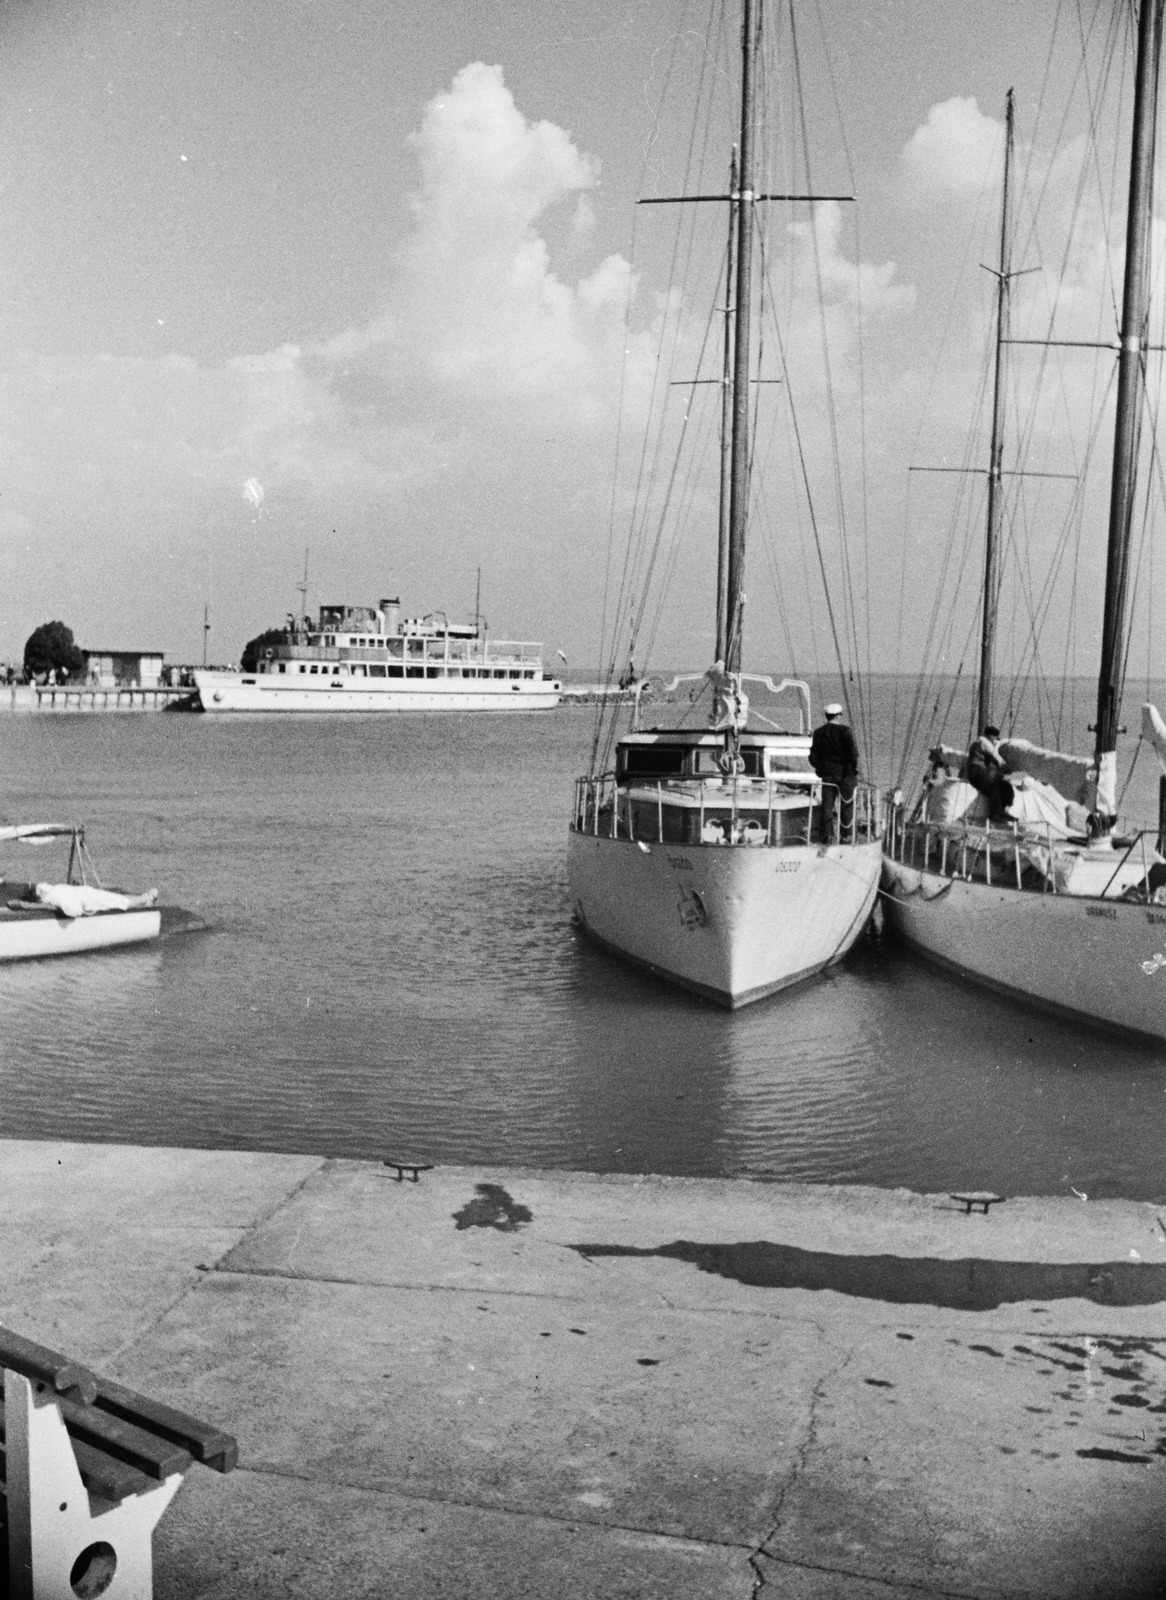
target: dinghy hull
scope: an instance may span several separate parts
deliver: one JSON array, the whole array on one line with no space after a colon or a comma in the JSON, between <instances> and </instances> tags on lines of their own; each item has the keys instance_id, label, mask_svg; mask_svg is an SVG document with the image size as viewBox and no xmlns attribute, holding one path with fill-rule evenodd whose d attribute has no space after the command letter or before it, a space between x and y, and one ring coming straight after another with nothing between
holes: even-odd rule
<instances>
[{"instance_id":1,"label":"dinghy hull","mask_svg":"<svg viewBox=\"0 0 1166 1600\"><path fill-rule=\"evenodd\" d=\"M161 930L161 910L155 907L125 911L109 911L70 919L50 911L0 912L0 962L75 954L144 942L158 937Z\"/></svg>"}]
</instances>

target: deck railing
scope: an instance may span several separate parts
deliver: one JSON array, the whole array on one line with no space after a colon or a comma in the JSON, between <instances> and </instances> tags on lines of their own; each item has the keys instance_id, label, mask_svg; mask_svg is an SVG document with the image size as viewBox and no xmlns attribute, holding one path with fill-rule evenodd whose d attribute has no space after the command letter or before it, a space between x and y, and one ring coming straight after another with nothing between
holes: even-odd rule
<instances>
[{"instance_id":1,"label":"deck railing","mask_svg":"<svg viewBox=\"0 0 1166 1600\"><path fill-rule=\"evenodd\" d=\"M697 805L681 804L673 784L665 780L622 783L610 772L576 780L572 828L577 833L643 843L683 843L687 846L830 844L859 844L879 839L882 827L881 797L875 787L861 782L847 798L832 784L808 785L800 795L786 780L754 780L717 787L700 784ZM666 818L674 823L685 817L695 819L697 837L678 839L667 835Z\"/></svg>"},{"instance_id":2,"label":"deck railing","mask_svg":"<svg viewBox=\"0 0 1166 1600\"><path fill-rule=\"evenodd\" d=\"M902 804L889 806L883 847L888 857L904 866L945 876L1035 892L1056 894L1060 892L1052 866L1056 845L1064 840L1055 839L1048 824L1042 828L1015 823L967 822L942 823L908 817ZM1145 829L1128 839L1099 897L1118 897L1112 892L1128 862L1139 850L1146 901L1150 901L1149 872L1157 847L1157 829ZM1139 885L1128 885L1119 892L1129 898ZM1025 876L1025 864L1033 869Z\"/></svg>"}]
</instances>

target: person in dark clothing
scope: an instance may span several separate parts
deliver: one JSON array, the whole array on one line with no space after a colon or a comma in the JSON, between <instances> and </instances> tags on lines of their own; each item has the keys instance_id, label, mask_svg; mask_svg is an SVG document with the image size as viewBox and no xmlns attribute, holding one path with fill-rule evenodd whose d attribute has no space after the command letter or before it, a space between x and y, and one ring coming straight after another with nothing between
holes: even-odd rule
<instances>
[{"instance_id":1,"label":"person in dark clothing","mask_svg":"<svg viewBox=\"0 0 1166 1600\"><path fill-rule=\"evenodd\" d=\"M855 790L859 769L858 750L851 730L841 719L843 707L836 703L824 707L825 722L813 732L809 758L811 766L822 780L822 819L821 836L824 843L847 837L853 827ZM840 832L834 817L840 799Z\"/></svg>"},{"instance_id":2,"label":"person in dark clothing","mask_svg":"<svg viewBox=\"0 0 1166 1600\"><path fill-rule=\"evenodd\" d=\"M989 723L969 749L966 767L967 781L987 799L990 819L1003 818L1016 795L1013 787L1007 780L1008 769L996 743L1000 737L1000 730Z\"/></svg>"}]
</instances>

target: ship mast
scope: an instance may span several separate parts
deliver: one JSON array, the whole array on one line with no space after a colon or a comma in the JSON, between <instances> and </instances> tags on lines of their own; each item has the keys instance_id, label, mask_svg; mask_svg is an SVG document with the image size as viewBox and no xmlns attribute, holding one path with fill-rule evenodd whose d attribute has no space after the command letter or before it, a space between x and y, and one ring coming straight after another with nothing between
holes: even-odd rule
<instances>
[{"instance_id":1,"label":"ship mast","mask_svg":"<svg viewBox=\"0 0 1166 1600\"><path fill-rule=\"evenodd\" d=\"M993 722L992 710L995 642L1003 518L1002 466L1004 419L1004 351L1009 339L1011 236L1010 190L1014 139L1014 94L1010 88L1006 99L1005 142L999 262L997 281L996 347L989 470L978 704L978 730Z\"/></svg>"},{"instance_id":2,"label":"ship mast","mask_svg":"<svg viewBox=\"0 0 1166 1600\"><path fill-rule=\"evenodd\" d=\"M730 509L732 402L733 391L732 360L733 343L732 336L733 298L735 285L733 268L738 204L736 198L738 184L736 150L733 150L730 167L730 209L726 264L726 294L724 332L722 347L722 381L721 448L718 536L715 661L724 663L726 654L728 626L726 602Z\"/></svg>"},{"instance_id":3,"label":"ship mast","mask_svg":"<svg viewBox=\"0 0 1166 1600\"><path fill-rule=\"evenodd\" d=\"M1098 682L1095 758L1098 773L1095 815L1101 831L1109 831L1116 814L1116 749L1123 669L1126 595L1141 416L1142 351L1147 319L1149 248L1163 5L1165 0L1142 0L1139 17L1120 346L1101 659Z\"/></svg>"},{"instance_id":4,"label":"ship mast","mask_svg":"<svg viewBox=\"0 0 1166 1600\"><path fill-rule=\"evenodd\" d=\"M737 183L734 195L736 218L736 275L733 326L733 364L731 421L728 547L726 569L725 617L726 631L725 669L732 674L741 672L745 536L749 489L749 415L751 336L750 322L754 227L753 161L754 105L757 43L760 31L761 0L743 0L741 117Z\"/></svg>"}]
</instances>

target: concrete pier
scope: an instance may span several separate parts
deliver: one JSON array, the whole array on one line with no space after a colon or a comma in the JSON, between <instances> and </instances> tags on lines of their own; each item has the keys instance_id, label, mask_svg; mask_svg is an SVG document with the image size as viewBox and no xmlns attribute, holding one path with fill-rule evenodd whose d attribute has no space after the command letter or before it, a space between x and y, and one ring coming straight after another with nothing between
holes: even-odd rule
<instances>
[{"instance_id":1,"label":"concrete pier","mask_svg":"<svg viewBox=\"0 0 1166 1600\"><path fill-rule=\"evenodd\" d=\"M124 712L162 710L183 700L189 700L195 691L190 687L177 688L133 685L107 686L64 685L36 687L36 709L41 711Z\"/></svg>"},{"instance_id":2,"label":"concrete pier","mask_svg":"<svg viewBox=\"0 0 1166 1600\"><path fill-rule=\"evenodd\" d=\"M156 1534L156 1597L380 1596L640 1600L835 1600L954 1596L1137 1600L1162 1593L1166 1569L1166 1205L1014 1197L974 1215L944 1194L444 1167L409 1182L382 1165L308 1157L8 1141L0 1144L0 1321L237 1434L242 1465L229 1477L193 1471Z\"/></svg>"},{"instance_id":3,"label":"concrete pier","mask_svg":"<svg viewBox=\"0 0 1166 1600\"><path fill-rule=\"evenodd\" d=\"M0 713L61 712L128 712L157 711L190 699L195 692L191 687L172 688L159 686L142 687L135 685L109 686L76 685L47 686L24 684L0 685Z\"/></svg>"}]
</instances>

